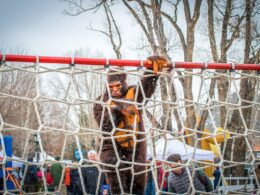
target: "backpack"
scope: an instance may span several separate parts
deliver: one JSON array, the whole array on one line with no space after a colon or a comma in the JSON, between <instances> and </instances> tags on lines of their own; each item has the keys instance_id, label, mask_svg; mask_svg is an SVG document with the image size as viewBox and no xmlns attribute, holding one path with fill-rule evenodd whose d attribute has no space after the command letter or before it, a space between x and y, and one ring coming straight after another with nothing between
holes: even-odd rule
<instances>
[{"instance_id":1,"label":"backpack","mask_svg":"<svg viewBox=\"0 0 260 195\"><path fill-rule=\"evenodd\" d=\"M206 175L202 169L200 169L196 171L197 175L197 176L202 183L204 185L207 192L212 192L214 189L211 181L207 175Z\"/></svg>"}]
</instances>

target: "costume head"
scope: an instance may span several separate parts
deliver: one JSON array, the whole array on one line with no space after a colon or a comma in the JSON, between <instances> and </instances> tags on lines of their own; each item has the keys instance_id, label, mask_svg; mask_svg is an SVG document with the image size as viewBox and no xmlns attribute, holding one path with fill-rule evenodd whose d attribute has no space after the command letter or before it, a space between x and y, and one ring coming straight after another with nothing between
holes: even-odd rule
<instances>
[{"instance_id":1,"label":"costume head","mask_svg":"<svg viewBox=\"0 0 260 195\"><path fill-rule=\"evenodd\" d=\"M125 73L121 73L116 71L109 71L107 78L108 83L111 96L114 98L121 98L126 94L127 88L126 79L126 75Z\"/></svg>"}]
</instances>

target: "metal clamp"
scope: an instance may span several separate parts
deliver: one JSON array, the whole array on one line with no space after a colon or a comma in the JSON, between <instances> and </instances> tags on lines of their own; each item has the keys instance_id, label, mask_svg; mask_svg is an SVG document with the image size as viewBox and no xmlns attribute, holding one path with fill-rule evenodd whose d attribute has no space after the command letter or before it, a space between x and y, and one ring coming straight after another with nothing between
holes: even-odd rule
<instances>
[{"instance_id":1,"label":"metal clamp","mask_svg":"<svg viewBox=\"0 0 260 195\"><path fill-rule=\"evenodd\" d=\"M260 75L260 70L259 71L258 69L257 74ZM260 66L260 62L258 65Z\"/></svg>"},{"instance_id":2,"label":"metal clamp","mask_svg":"<svg viewBox=\"0 0 260 195\"><path fill-rule=\"evenodd\" d=\"M4 54L2 54L2 58L0 62L0 66L3 66L1 65L5 64L6 60L6 55Z\"/></svg>"},{"instance_id":3,"label":"metal clamp","mask_svg":"<svg viewBox=\"0 0 260 195\"><path fill-rule=\"evenodd\" d=\"M144 60L140 60L140 64L137 68L137 70L139 70L143 69L144 65Z\"/></svg>"},{"instance_id":4,"label":"metal clamp","mask_svg":"<svg viewBox=\"0 0 260 195\"><path fill-rule=\"evenodd\" d=\"M74 57L71 57L71 63L69 65L70 67L74 67L75 66Z\"/></svg>"},{"instance_id":5,"label":"metal clamp","mask_svg":"<svg viewBox=\"0 0 260 195\"><path fill-rule=\"evenodd\" d=\"M231 67L230 71L232 72L235 71L235 63L233 62L231 62Z\"/></svg>"},{"instance_id":6,"label":"metal clamp","mask_svg":"<svg viewBox=\"0 0 260 195\"><path fill-rule=\"evenodd\" d=\"M39 56L36 56L36 63L38 66L39 62Z\"/></svg>"},{"instance_id":7,"label":"metal clamp","mask_svg":"<svg viewBox=\"0 0 260 195\"><path fill-rule=\"evenodd\" d=\"M207 60L204 64L204 67L203 65L202 70L204 70L208 69L208 62Z\"/></svg>"},{"instance_id":8,"label":"metal clamp","mask_svg":"<svg viewBox=\"0 0 260 195\"><path fill-rule=\"evenodd\" d=\"M110 67L109 58L106 58L106 63L104 67L107 68L109 68Z\"/></svg>"}]
</instances>

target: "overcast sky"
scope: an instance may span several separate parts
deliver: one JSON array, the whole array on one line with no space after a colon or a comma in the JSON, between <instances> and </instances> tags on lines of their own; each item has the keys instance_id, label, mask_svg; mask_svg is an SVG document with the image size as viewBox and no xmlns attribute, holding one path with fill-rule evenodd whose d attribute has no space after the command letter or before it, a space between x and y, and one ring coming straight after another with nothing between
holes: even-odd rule
<instances>
[{"instance_id":1,"label":"overcast sky","mask_svg":"<svg viewBox=\"0 0 260 195\"><path fill-rule=\"evenodd\" d=\"M85 13L76 17L67 16L63 14L63 10L66 8L66 4L59 0L0 0L0 49L4 50L20 47L25 48L27 52L32 55L58 55L56 56L64 55L67 51L76 49L89 47L93 51L98 50L104 53L105 56L109 57L114 56L111 46L106 38L102 35L98 33L90 31L87 28L90 23L95 27L101 28L104 23L102 14L96 15L92 13ZM131 40L131 36L133 31L137 29L133 28L133 22L129 21L128 17L124 17L126 13L126 10L118 9L116 17L123 21L120 26L128 24L130 28L126 32L130 42ZM126 53L124 57L133 58L137 56L131 52Z\"/></svg>"}]
</instances>

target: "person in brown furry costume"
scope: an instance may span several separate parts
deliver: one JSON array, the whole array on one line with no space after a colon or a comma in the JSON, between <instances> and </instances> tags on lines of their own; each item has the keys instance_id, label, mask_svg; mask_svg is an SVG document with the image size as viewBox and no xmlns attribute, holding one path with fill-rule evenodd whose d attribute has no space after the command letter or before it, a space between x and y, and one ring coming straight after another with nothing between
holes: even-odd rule
<instances>
[{"instance_id":1,"label":"person in brown furry costume","mask_svg":"<svg viewBox=\"0 0 260 195\"><path fill-rule=\"evenodd\" d=\"M153 72L149 71L145 72L141 81L142 86L128 86L126 82L126 74L110 71L107 77L108 85L109 89L102 95L96 99L103 102L102 104L95 103L94 107L94 113L97 124L102 126L101 128L103 132L101 144L101 153L100 158L103 163L108 164L103 167L107 172L107 177L109 185L110 185L112 194L143 194L146 182L145 164L146 158L146 143L141 110L139 110L135 103L144 103L144 97L149 98L152 96L155 90L158 77L157 72L162 70L163 67L167 67L167 60L160 56L149 56L147 61L152 67ZM120 101L116 100L124 100L124 102Z\"/></svg>"}]
</instances>

